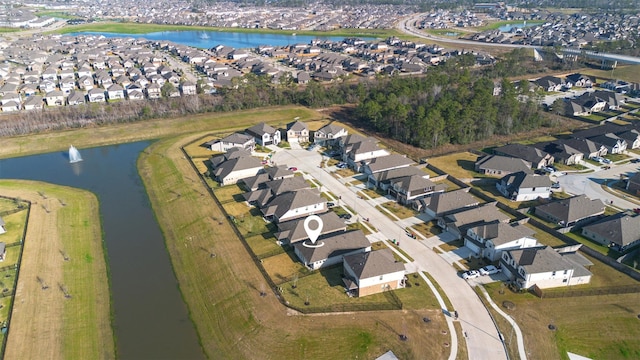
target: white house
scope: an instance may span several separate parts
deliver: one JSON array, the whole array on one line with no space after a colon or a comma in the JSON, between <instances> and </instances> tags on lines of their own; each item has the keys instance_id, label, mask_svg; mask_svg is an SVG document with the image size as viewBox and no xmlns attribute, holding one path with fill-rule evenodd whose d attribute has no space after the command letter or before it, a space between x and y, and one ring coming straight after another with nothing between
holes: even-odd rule
<instances>
[{"instance_id":1,"label":"white house","mask_svg":"<svg viewBox=\"0 0 640 360\"><path fill-rule=\"evenodd\" d=\"M288 142L309 142L309 130L307 124L303 122L299 121L295 121L287 124L287 129L286 133Z\"/></svg>"},{"instance_id":2,"label":"white house","mask_svg":"<svg viewBox=\"0 0 640 360\"><path fill-rule=\"evenodd\" d=\"M588 260L575 251L565 252L561 253L548 246L530 248L504 251L500 260L500 264L504 274L521 289L528 289L536 285L539 289L585 284L589 283L591 278L591 274L584 266L592 265Z\"/></svg>"},{"instance_id":3,"label":"white house","mask_svg":"<svg viewBox=\"0 0 640 360\"><path fill-rule=\"evenodd\" d=\"M340 126L331 123L314 132L314 142L322 146L333 145L339 138L349 135L346 129Z\"/></svg>"},{"instance_id":4,"label":"white house","mask_svg":"<svg viewBox=\"0 0 640 360\"><path fill-rule=\"evenodd\" d=\"M239 180L257 175L263 168L263 166L257 158L251 156L251 153L245 150L236 148L232 148L224 154L216 155L212 156L209 161L211 165L212 171L211 173L212 177L222 185L234 184Z\"/></svg>"},{"instance_id":5,"label":"white house","mask_svg":"<svg viewBox=\"0 0 640 360\"><path fill-rule=\"evenodd\" d=\"M358 297L379 293L388 290L392 290L404 287L405 269L403 262L396 262L392 253L388 248L383 250L373 251L357 253L352 255L344 256L343 261L343 270L344 276L343 281L348 291L355 292Z\"/></svg>"},{"instance_id":6,"label":"white house","mask_svg":"<svg viewBox=\"0 0 640 360\"><path fill-rule=\"evenodd\" d=\"M533 237L535 231L523 225L517 224L513 225L498 221L485 223L468 228L464 240L464 244L475 253L493 262L499 260L502 252L506 250L528 248L538 246L537 240Z\"/></svg>"},{"instance_id":7,"label":"white house","mask_svg":"<svg viewBox=\"0 0 640 360\"><path fill-rule=\"evenodd\" d=\"M61 91L57 90L55 90L47 93L44 98L48 106L62 106L65 104L65 100L64 95Z\"/></svg>"},{"instance_id":8,"label":"white house","mask_svg":"<svg viewBox=\"0 0 640 360\"><path fill-rule=\"evenodd\" d=\"M109 100L124 99L125 95L123 87L117 84L113 84L107 88L107 95Z\"/></svg>"},{"instance_id":9,"label":"white house","mask_svg":"<svg viewBox=\"0 0 640 360\"><path fill-rule=\"evenodd\" d=\"M89 103L90 102L102 102L106 101L106 98L104 89L100 88L93 88L88 91L87 95Z\"/></svg>"},{"instance_id":10,"label":"white house","mask_svg":"<svg viewBox=\"0 0 640 360\"><path fill-rule=\"evenodd\" d=\"M347 232L333 233L326 237L320 237L316 242L315 246L308 241L301 241L293 244L295 254L304 265L311 270L315 270L337 264L342 263L344 256L371 251L371 244L364 234L361 230L357 230Z\"/></svg>"},{"instance_id":11,"label":"white house","mask_svg":"<svg viewBox=\"0 0 640 360\"><path fill-rule=\"evenodd\" d=\"M234 133L224 138L213 140L204 144L212 151L225 152L230 149L235 147L247 150L251 152L255 146L255 140L252 136L245 134L238 133Z\"/></svg>"},{"instance_id":12,"label":"white house","mask_svg":"<svg viewBox=\"0 0 640 360\"><path fill-rule=\"evenodd\" d=\"M324 213L328 210L327 205L327 200L320 196L318 189L300 189L302 190L287 192L279 195L270 200L261 210L264 216L268 219L272 219L276 222L282 222L308 216L308 215Z\"/></svg>"},{"instance_id":13,"label":"white house","mask_svg":"<svg viewBox=\"0 0 640 360\"><path fill-rule=\"evenodd\" d=\"M549 198L551 195L551 187L552 183L548 176L543 176L528 174L521 171L503 177L495 184L498 191L508 198L515 201L523 201L534 200L538 198Z\"/></svg>"},{"instance_id":14,"label":"white house","mask_svg":"<svg viewBox=\"0 0 640 360\"><path fill-rule=\"evenodd\" d=\"M259 123L245 130L245 133L255 138L256 143L262 146L271 145L275 145L279 144L281 140L281 136L280 131L270 126L265 123Z\"/></svg>"},{"instance_id":15,"label":"white house","mask_svg":"<svg viewBox=\"0 0 640 360\"><path fill-rule=\"evenodd\" d=\"M0 218L0 234L2 234L6 233L5 222L1 216Z\"/></svg>"}]
</instances>

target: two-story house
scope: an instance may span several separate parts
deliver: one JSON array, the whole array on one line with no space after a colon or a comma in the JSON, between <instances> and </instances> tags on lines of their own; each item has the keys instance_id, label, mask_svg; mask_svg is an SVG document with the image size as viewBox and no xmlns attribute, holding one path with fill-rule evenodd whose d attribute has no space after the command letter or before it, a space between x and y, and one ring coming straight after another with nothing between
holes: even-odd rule
<instances>
[{"instance_id":1,"label":"two-story house","mask_svg":"<svg viewBox=\"0 0 640 360\"><path fill-rule=\"evenodd\" d=\"M280 131L276 129L265 123L259 123L245 130L245 133L255 138L255 142L261 146L274 145L278 145L281 140L281 136Z\"/></svg>"},{"instance_id":2,"label":"two-story house","mask_svg":"<svg viewBox=\"0 0 640 360\"><path fill-rule=\"evenodd\" d=\"M225 152L232 148L240 148L252 152L255 146L255 138L249 135L240 133L234 133L221 139L217 139L204 143L211 151Z\"/></svg>"},{"instance_id":3,"label":"two-story house","mask_svg":"<svg viewBox=\"0 0 640 360\"><path fill-rule=\"evenodd\" d=\"M307 124L303 122L299 121L295 121L288 124L287 123L287 127L286 134L288 142L309 142L309 130Z\"/></svg>"},{"instance_id":4,"label":"two-story house","mask_svg":"<svg viewBox=\"0 0 640 360\"><path fill-rule=\"evenodd\" d=\"M330 146L334 145L340 138L349 135L346 129L338 125L331 123L314 132L313 136L314 138L314 142L322 146Z\"/></svg>"},{"instance_id":5,"label":"two-story house","mask_svg":"<svg viewBox=\"0 0 640 360\"><path fill-rule=\"evenodd\" d=\"M314 270L341 263L345 256L371 251L371 244L364 234L360 229L354 231L334 233L317 239L316 244L311 244L310 241L301 241L293 244L295 254L302 263L309 269Z\"/></svg>"},{"instance_id":6,"label":"two-story house","mask_svg":"<svg viewBox=\"0 0 640 360\"><path fill-rule=\"evenodd\" d=\"M395 261L393 254L389 249L375 251L361 252L343 257L343 270L344 276L343 281L347 290L359 297L375 294L404 287L404 283L406 271L403 263Z\"/></svg>"},{"instance_id":7,"label":"two-story house","mask_svg":"<svg viewBox=\"0 0 640 360\"><path fill-rule=\"evenodd\" d=\"M465 246L472 250L476 254L485 258L492 262L500 259L502 251L514 249L518 249L534 247L538 245L537 241L533 236L536 232L524 225L516 224L510 224L498 221L486 223L468 228L464 241Z\"/></svg>"},{"instance_id":8,"label":"two-story house","mask_svg":"<svg viewBox=\"0 0 640 360\"><path fill-rule=\"evenodd\" d=\"M551 187L552 183L548 176L543 176L528 174L524 172L517 172L503 177L496 184L497 190L504 196L509 199L516 201L523 201L534 200L538 198L549 198L551 195Z\"/></svg>"}]
</instances>

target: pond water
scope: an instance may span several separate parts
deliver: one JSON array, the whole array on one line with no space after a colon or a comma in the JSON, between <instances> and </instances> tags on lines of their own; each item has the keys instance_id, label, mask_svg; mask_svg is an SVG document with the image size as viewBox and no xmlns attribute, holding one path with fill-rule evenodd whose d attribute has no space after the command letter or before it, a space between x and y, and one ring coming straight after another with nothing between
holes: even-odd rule
<instances>
[{"instance_id":1,"label":"pond water","mask_svg":"<svg viewBox=\"0 0 640 360\"><path fill-rule=\"evenodd\" d=\"M35 180L89 190L97 195L100 202L100 212L110 274L110 286L114 316L113 325L116 338L118 359L202 359L204 355L186 307L179 292L177 281L173 272L162 234L153 214L149 200L137 171L136 162L141 151L149 146L150 142L134 143L78 150L84 160L70 165L67 151L0 160L0 178Z\"/></svg>"},{"instance_id":2,"label":"pond water","mask_svg":"<svg viewBox=\"0 0 640 360\"><path fill-rule=\"evenodd\" d=\"M498 28L499 31L504 32L509 32L513 28L522 29L520 28L530 27L542 24L542 22L520 22L518 23L512 23L503 25Z\"/></svg>"},{"instance_id":3,"label":"pond water","mask_svg":"<svg viewBox=\"0 0 640 360\"><path fill-rule=\"evenodd\" d=\"M235 48L254 48L260 45L283 46L301 43L307 44L311 41L315 39L338 41L342 41L345 37L327 36L293 35L262 33L229 32L211 31L164 31L141 34L130 34L99 32L79 32L66 34L71 36L82 35L101 35L108 38L121 37L143 38L149 40L165 40L184 45L200 48L208 49L220 44Z\"/></svg>"}]
</instances>

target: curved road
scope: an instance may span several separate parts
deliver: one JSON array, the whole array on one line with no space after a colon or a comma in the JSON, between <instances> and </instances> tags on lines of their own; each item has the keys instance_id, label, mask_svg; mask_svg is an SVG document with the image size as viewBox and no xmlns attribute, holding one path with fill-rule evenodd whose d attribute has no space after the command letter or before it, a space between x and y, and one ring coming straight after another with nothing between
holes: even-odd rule
<instances>
[{"instance_id":1,"label":"curved road","mask_svg":"<svg viewBox=\"0 0 640 360\"><path fill-rule=\"evenodd\" d=\"M378 236L388 239L398 239L401 244L401 248L413 258L418 271L427 271L436 281L449 299L454 308L448 311L458 310L459 320L463 330L467 335L466 340L469 359L488 360L495 360L506 359L505 351L497 330L487 310L470 285L458 275L456 270L422 241L409 238L405 234L404 228L393 221L379 211L368 201L360 198L353 190L345 186L324 168L320 168L321 155L314 151L301 150L277 151L272 161L280 165L296 166L300 170L314 177L325 189L330 191L337 197L341 197L340 203L347 205L355 210L359 217L368 218L370 223L379 230Z\"/></svg>"},{"instance_id":2,"label":"curved road","mask_svg":"<svg viewBox=\"0 0 640 360\"><path fill-rule=\"evenodd\" d=\"M521 48L542 49L545 47L530 45L521 45L474 41L462 39L455 39L436 36L417 30L414 25L426 13L418 13L402 20L396 25L397 29L407 34L439 42L462 45L485 46L489 47L508 48ZM584 55L596 59L614 61L632 64L640 64L640 57L606 53L601 53L590 51L585 51L574 49L562 48L561 52L576 55Z\"/></svg>"}]
</instances>

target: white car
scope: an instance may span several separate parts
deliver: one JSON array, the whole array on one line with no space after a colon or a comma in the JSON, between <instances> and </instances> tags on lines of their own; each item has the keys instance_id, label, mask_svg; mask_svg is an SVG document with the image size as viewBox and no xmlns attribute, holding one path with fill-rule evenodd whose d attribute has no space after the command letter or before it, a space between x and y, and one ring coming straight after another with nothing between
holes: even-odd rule
<instances>
[{"instance_id":1,"label":"white car","mask_svg":"<svg viewBox=\"0 0 640 360\"><path fill-rule=\"evenodd\" d=\"M466 280L476 278L480 276L480 273L476 270L470 270L468 271L467 271L462 274L462 278Z\"/></svg>"},{"instance_id":2,"label":"white car","mask_svg":"<svg viewBox=\"0 0 640 360\"><path fill-rule=\"evenodd\" d=\"M479 269L479 273L484 276L489 275L495 274L501 272L501 269L497 268L496 267L492 265L489 265Z\"/></svg>"}]
</instances>

